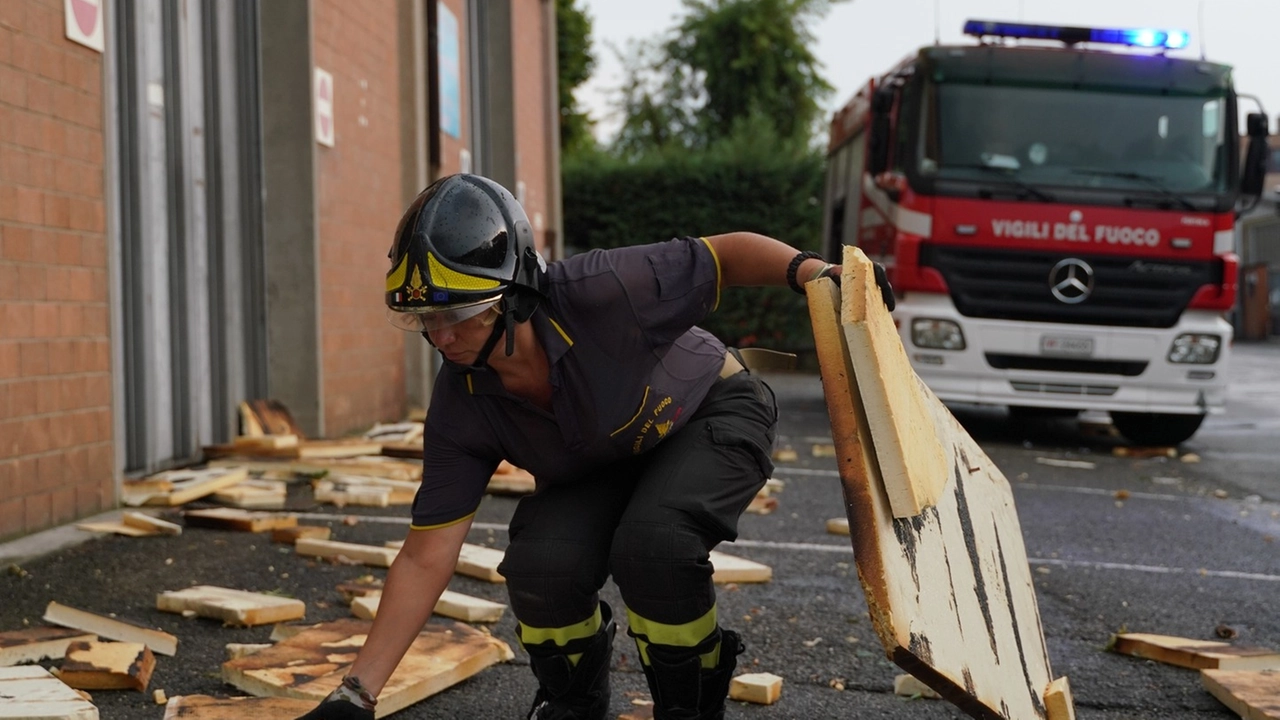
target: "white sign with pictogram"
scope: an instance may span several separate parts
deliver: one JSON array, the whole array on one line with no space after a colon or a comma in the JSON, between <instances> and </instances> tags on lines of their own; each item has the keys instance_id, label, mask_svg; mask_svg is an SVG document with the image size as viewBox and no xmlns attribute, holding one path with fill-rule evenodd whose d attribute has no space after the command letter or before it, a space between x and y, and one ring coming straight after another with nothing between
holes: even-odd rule
<instances>
[{"instance_id":1,"label":"white sign with pictogram","mask_svg":"<svg viewBox=\"0 0 1280 720\"><path fill-rule=\"evenodd\" d=\"M64 0L65 34L68 39L100 52L104 51L104 35L103 0Z\"/></svg>"},{"instance_id":2,"label":"white sign with pictogram","mask_svg":"<svg viewBox=\"0 0 1280 720\"><path fill-rule=\"evenodd\" d=\"M335 143L333 94L334 90L332 74L317 67L314 72L315 118L315 133L317 142L328 147L333 147Z\"/></svg>"}]
</instances>

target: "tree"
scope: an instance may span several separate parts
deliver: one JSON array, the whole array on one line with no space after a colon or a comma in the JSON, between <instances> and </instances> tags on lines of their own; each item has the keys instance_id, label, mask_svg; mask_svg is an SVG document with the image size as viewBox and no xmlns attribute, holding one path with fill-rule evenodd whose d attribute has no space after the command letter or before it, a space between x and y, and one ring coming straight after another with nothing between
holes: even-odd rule
<instances>
[{"instance_id":1,"label":"tree","mask_svg":"<svg viewBox=\"0 0 1280 720\"><path fill-rule=\"evenodd\" d=\"M571 153L596 145L592 131L593 122L587 114L579 110L574 93L576 88L589 78L594 67L595 59L590 50L592 22L585 10L578 7L576 0L556 0L558 84L561 144L562 152Z\"/></svg>"},{"instance_id":2,"label":"tree","mask_svg":"<svg viewBox=\"0 0 1280 720\"><path fill-rule=\"evenodd\" d=\"M820 74L819 62L810 49L814 40L808 24L822 17L833 3L844 0L683 0L688 14L670 37L660 45L647 48L648 55L634 58L623 93L623 123L616 148L624 156L675 145L686 148L706 147L739 133L742 123L764 124L778 140L809 142L821 124L821 102L834 90Z\"/></svg>"}]
</instances>

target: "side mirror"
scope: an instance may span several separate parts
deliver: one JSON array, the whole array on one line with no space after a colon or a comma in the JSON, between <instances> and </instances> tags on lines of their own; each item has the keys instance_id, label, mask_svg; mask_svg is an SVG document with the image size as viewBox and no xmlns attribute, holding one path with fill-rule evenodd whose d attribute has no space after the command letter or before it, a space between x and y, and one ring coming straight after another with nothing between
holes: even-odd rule
<instances>
[{"instance_id":1,"label":"side mirror","mask_svg":"<svg viewBox=\"0 0 1280 720\"><path fill-rule=\"evenodd\" d=\"M879 87L874 91L871 102L871 116L869 132L867 168L873 177L887 170L889 157L891 126L890 116L894 101L894 91L889 87Z\"/></svg>"},{"instance_id":2,"label":"side mirror","mask_svg":"<svg viewBox=\"0 0 1280 720\"><path fill-rule=\"evenodd\" d=\"M1246 118L1247 134L1249 138L1244 165L1242 170L1240 190L1242 195L1254 198L1261 196L1265 180L1269 150L1267 143L1268 127L1268 118L1262 113L1250 113Z\"/></svg>"}]
</instances>

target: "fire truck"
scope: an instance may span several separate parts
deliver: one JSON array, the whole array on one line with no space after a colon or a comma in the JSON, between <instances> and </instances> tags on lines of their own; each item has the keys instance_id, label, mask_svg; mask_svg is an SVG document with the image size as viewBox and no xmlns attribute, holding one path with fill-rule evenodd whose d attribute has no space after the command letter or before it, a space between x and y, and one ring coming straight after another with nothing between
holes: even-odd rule
<instances>
[{"instance_id":1,"label":"fire truck","mask_svg":"<svg viewBox=\"0 0 1280 720\"><path fill-rule=\"evenodd\" d=\"M1206 415L1224 411L1232 328L1224 317L1236 300L1238 271L1233 228L1239 207L1257 199L1265 172L1267 120L1262 112L1246 115L1248 144L1239 142L1237 98L1230 66L1167 54L1188 44L1188 33L1170 30L1085 28L969 20L964 27L974 44L924 46L881 77L872 78L832 119L824 205L824 253L838 259L844 245L855 245L885 266L899 299L894 316L915 371L943 402L1003 405L1018 414L1070 414L1107 410L1117 431L1137 445L1177 445L1194 435Z\"/></svg>"}]
</instances>

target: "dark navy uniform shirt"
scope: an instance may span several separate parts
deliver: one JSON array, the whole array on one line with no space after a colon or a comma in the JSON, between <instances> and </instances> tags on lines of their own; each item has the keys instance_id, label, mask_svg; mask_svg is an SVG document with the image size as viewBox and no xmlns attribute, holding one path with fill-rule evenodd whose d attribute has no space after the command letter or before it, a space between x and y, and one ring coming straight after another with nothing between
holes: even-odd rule
<instances>
[{"instance_id":1,"label":"dark navy uniform shirt","mask_svg":"<svg viewBox=\"0 0 1280 720\"><path fill-rule=\"evenodd\" d=\"M503 458L533 474L539 486L573 481L606 464L647 451L684 425L717 378L724 361L725 345L696 325L718 304L720 284L719 260L705 239L686 238L650 245L593 251L548 265L548 296L530 322L550 361L551 413L507 392L492 369L471 370L447 363L436 378L424 435L424 474L411 512L414 529L441 527L467 518L476 511L492 473Z\"/></svg>"}]
</instances>

